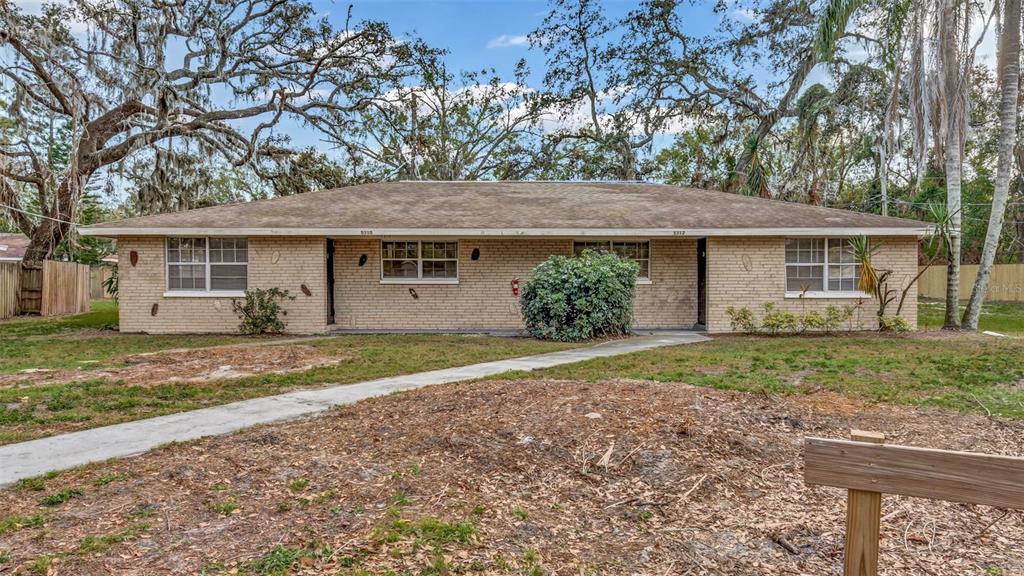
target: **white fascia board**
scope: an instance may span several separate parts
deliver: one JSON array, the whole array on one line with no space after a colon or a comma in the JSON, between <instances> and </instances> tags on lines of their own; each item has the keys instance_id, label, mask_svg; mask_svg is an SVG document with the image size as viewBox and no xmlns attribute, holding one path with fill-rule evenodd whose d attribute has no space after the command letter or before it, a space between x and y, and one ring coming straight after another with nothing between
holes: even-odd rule
<instances>
[{"instance_id":1,"label":"white fascia board","mask_svg":"<svg viewBox=\"0 0 1024 576\"><path fill-rule=\"evenodd\" d=\"M910 228L864 227L766 228L632 229L569 229L535 228L511 229L500 228L482 229L429 228L197 228L180 227L134 228L102 227L80 228L79 233L85 236L271 236L384 237L563 237L567 238L586 237L699 237L754 236L923 236L932 231L930 226Z\"/></svg>"}]
</instances>

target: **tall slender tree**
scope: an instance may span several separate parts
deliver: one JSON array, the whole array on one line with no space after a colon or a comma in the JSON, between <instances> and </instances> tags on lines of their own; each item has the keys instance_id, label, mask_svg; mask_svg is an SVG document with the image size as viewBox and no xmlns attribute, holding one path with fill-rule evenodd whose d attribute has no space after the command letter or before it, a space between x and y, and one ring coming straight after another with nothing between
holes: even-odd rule
<instances>
[{"instance_id":1,"label":"tall slender tree","mask_svg":"<svg viewBox=\"0 0 1024 576\"><path fill-rule=\"evenodd\" d=\"M999 123L998 160L993 198L983 250L976 280L962 320L963 327L977 330L984 299L986 294L1002 231L1014 164L1014 150L1016 146L1019 103L1021 36L1021 0L1003 0L1003 20L998 57L1000 100Z\"/></svg>"}]
</instances>

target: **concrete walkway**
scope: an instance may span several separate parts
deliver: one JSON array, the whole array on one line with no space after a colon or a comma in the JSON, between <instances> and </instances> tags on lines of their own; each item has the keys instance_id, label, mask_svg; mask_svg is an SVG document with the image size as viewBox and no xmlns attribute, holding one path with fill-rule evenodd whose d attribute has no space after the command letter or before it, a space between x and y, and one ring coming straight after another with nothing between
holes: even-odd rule
<instances>
[{"instance_id":1,"label":"concrete walkway","mask_svg":"<svg viewBox=\"0 0 1024 576\"><path fill-rule=\"evenodd\" d=\"M509 371L532 370L661 347L705 341L708 337L692 332L666 332L603 343L595 346L380 379L366 382L300 391L243 401L197 410L54 436L0 447L0 486L48 472L141 453L172 441L185 441L207 436L231 433L251 426L318 414L332 407L398 391L485 377Z\"/></svg>"}]
</instances>

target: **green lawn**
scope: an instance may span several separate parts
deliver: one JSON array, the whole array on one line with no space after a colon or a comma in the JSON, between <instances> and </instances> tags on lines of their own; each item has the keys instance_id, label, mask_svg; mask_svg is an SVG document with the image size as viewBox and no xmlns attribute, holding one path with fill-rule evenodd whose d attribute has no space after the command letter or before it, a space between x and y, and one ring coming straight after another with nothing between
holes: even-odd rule
<instances>
[{"instance_id":1,"label":"green lawn","mask_svg":"<svg viewBox=\"0 0 1024 576\"><path fill-rule=\"evenodd\" d=\"M805 394L826 390L866 400L902 404L943 406L960 410L1024 418L1024 339L1004 339L972 335L941 337L859 335L855 336L765 337L725 336L705 343L653 350L612 358L599 359L528 373L512 373L506 378L550 378L592 381L620 378L675 382L733 390L788 394Z\"/></svg>"},{"instance_id":2,"label":"green lawn","mask_svg":"<svg viewBox=\"0 0 1024 576\"><path fill-rule=\"evenodd\" d=\"M955 335L947 337L842 335L827 337L719 337L708 343L657 350L569 365L539 372L539 376L588 380L632 378L685 383L727 389L793 394L827 390L875 401L946 406L958 409L1024 418L1024 338L1001 339L974 335ZM57 433L182 411L330 383L345 383L563 349L567 344L481 336L403 335L384 336L354 335L308 341L330 356L346 359L339 364L286 374L271 374L205 383L160 383L143 387L103 378L81 382L0 388L0 445ZM57 319L24 319L0 323L0 373L13 373L28 368L79 368L88 370L122 364L125 355L153 351L255 341L244 336L155 336L120 334L108 328L117 322L117 309L109 302L97 303L89 314ZM982 328L1008 333L1024 333L1024 305L996 305L986 308ZM941 305L921 303L920 324L932 328L941 323ZM538 377L538 373L512 374L507 378Z\"/></svg>"},{"instance_id":3,"label":"green lawn","mask_svg":"<svg viewBox=\"0 0 1024 576\"><path fill-rule=\"evenodd\" d=\"M505 338L482 336L412 335L346 335L304 342L344 361L334 365L285 374L271 374L205 383L178 382L141 386L103 378L65 384L37 384L0 388L0 445L66 431L95 427L279 393L290 389L319 386L329 383L346 383L565 349L572 345L521 338ZM116 323L116 310L108 303L98 303L90 314L58 319L24 319L0 324L0 372L12 373L25 368L93 368L120 364L123 356L142 352L254 341L254 338L238 336L156 336L121 334L101 328Z\"/></svg>"},{"instance_id":4,"label":"green lawn","mask_svg":"<svg viewBox=\"0 0 1024 576\"><path fill-rule=\"evenodd\" d=\"M32 317L0 321L0 374L8 374L31 368L96 368L110 366L126 355L178 348L189 348L252 341L252 337L215 335L160 335L120 334L115 330L118 323L118 307L111 301L98 301L93 303L91 311L82 315L46 318Z\"/></svg>"},{"instance_id":5,"label":"green lawn","mask_svg":"<svg viewBox=\"0 0 1024 576\"><path fill-rule=\"evenodd\" d=\"M985 330L1008 334L1024 334L1024 303L988 303L983 307L979 323L980 330ZM922 300L919 304L919 311L918 316L920 328L942 328L945 310L945 303L940 301L926 301ZM961 318L965 306L961 303L960 310Z\"/></svg>"}]
</instances>

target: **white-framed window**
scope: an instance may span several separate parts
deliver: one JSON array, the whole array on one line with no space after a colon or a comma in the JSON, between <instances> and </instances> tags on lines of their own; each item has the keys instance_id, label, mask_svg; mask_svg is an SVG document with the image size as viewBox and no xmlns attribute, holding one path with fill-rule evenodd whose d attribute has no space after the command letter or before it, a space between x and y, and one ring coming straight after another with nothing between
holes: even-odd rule
<instances>
[{"instance_id":1,"label":"white-framed window","mask_svg":"<svg viewBox=\"0 0 1024 576\"><path fill-rule=\"evenodd\" d=\"M650 241L628 241L610 240L604 241L582 240L573 242L573 254L578 255L587 249L602 252L611 252L624 259L629 259L638 263L639 267L638 280L650 281Z\"/></svg>"},{"instance_id":2,"label":"white-framed window","mask_svg":"<svg viewBox=\"0 0 1024 576\"><path fill-rule=\"evenodd\" d=\"M458 241L386 240L381 242L381 280L385 282L440 282L449 283L458 281Z\"/></svg>"},{"instance_id":3,"label":"white-framed window","mask_svg":"<svg viewBox=\"0 0 1024 576\"><path fill-rule=\"evenodd\" d=\"M785 243L786 292L790 294L841 295L862 295L857 287L860 276L860 267L857 263L852 247L847 238L788 238Z\"/></svg>"},{"instance_id":4,"label":"white-framed window","mask_svg":"<svg viewBox=\"0 0 1024 576\"><path fill-rule=\"evenodd\" d=\"M247 238L168 237L166 242L167 280L167 292L244 292L247 288L247 265L248 259Z\"/></svg>"}]
</instances>

